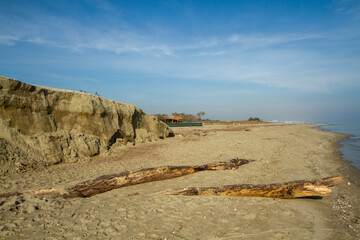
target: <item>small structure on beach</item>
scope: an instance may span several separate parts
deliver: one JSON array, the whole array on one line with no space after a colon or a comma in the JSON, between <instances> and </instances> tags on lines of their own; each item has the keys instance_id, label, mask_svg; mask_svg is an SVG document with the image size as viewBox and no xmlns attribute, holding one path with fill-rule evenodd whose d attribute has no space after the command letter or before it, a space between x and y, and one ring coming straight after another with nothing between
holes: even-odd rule
<instances>
[{"instance_id":1,"label":"small structure on beach","mask_svg":"<svg viewBox=\"0 0 360 240\"><path fill-rule=\"evenodd\" d=\"M164 117L163 118L165 123L179 123L183 122L183 118L180 116L166 116Z\"/></svg>"}]
</instances>

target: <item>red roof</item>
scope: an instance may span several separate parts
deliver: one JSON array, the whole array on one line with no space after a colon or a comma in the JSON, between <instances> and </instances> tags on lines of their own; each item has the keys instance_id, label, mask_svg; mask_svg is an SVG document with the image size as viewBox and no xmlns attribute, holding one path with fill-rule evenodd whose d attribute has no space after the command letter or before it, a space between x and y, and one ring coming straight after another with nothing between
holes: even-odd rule
<instances>
[{"instance_id":1,"label":"red roof","mask_svg":"<svg viewBox=\"0 0 360 240\"><path fill-rule=\"evenodd\" d=\"M167 116L165 117L163 118L165 119L169 119L180 120L184 119L180 116Z\"/></svg>"}]
</instances>

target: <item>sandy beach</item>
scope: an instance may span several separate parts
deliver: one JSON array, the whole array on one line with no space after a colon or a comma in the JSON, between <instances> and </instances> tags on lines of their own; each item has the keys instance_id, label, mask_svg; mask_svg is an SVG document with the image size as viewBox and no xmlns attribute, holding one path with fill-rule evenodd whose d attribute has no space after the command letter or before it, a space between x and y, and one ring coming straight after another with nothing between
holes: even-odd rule
<instances>
[{"instance_id":1,"label":"sandy beach","mask_svg":"<svg viewBox=\"0 0 360 240\"><path fill-rule=\"evenodd\" d=\"M0 199L0 238L5 239L360 239L360 221L360 171L349 165L341 157L337 140L346 137L345 135L321 131L310 125L211 125L197 128L174 128L175 137L143 144L121 146L106 155L95 157L90 163L79 163L59 164L47 168L4 176L0 178L0 192L33 190L49 187L65 187L104 175L161 166L197 165L237 158L251 159L255 161L230 171L206 171L178 178L135 185L111 191L88 198L79 198L65 199L28 196L16 196ZM199 196L174 196L154 194L167 189L189 187L213 187L234 184L259 184L280 183L289 181L317 179L337 175L343 176L344 182L332 188L334 193L321 199L278 199L253 197Z\"/></svg>"}]
</instances>

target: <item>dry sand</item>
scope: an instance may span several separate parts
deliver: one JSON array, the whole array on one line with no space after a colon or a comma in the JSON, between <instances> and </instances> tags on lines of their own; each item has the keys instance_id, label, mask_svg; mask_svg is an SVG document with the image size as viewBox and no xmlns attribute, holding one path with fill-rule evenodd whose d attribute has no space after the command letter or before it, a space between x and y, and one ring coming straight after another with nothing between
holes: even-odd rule
<instances>
[{"instance_id":1,"label":"dry sand","mask_svg":"<svg viewBox=\"0 0 360 240\"><path fill-rule=\"evenodd\" d=\"M88 163L59 164L45 169L0 177L1 187L0 192L18 191L51 187L64 187L102 175L165 165L195 165L240 158L252 159L257 161L241 166L236 170L226 171L202 172L179 178L137 185L111 191L89 198L57 199L28 196L17 196L0 199L0 238L7 239L359 239L360 221L359 197L360 172L347 164L340 156L337 140L345 135L320 131L308 125L274 126L217 126L213 125L199 128L175 128L176 137L156 142L120 147L118 151L106 157L99 157ZM326 177L341 174L344 178L344 183L334 187L332 195L319 199L294 199L290 200L248 197L202 196L171 196L153 194L166 189L193 186L216 186L246 183L257 184L278 183L296 180L307 180Z\"/></svg>"}]
</instances>

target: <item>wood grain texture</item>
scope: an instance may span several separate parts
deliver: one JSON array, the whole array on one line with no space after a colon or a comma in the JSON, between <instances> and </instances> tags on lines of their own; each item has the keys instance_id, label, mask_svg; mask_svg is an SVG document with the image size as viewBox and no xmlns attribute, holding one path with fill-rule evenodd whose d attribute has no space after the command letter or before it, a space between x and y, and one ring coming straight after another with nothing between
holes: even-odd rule
<instances>
[{"instance_id":1,"label":"wood grain texture","mask_svg":"<svg viewBox=\"0 0 360 240\"><path fill-rule=\"evenodd\" d=\"M138 171L130 172L124 172L119 174L107 175L102 176L95 179L83 182L70 187L67 189L71 192L82 197L89 197L118 188L154 181L169 179L184 176L202 171L227 170L235 169L242 165L247 164L253 160L239 159L233 159L228 162L217 162L203 165L191 166L170 166L160 167L154 168L142 169Z\"/></svg>"},{"instance_id":2,"label":"wood grain texture","mask_svg":"<svg viewBox=\"0 0 360 240\"><path fill-rule=\"evenodd\" d=\"M206 195L229 196L235 196L242 197L246 196L255 197L277 198L288 199L306 197L321 197L326 196L332 193L332 191L329 187L342 183L342 176L335 176L318 180L308 181L301 180L278 184L253 185L249 184L231 185L216 187L189 187L181 189L172 189L160 192L157 194L176 195L184 195L189 196Z\"/></svg>"},{"instance_id":3,"label":"wood grain texture","mask_svg":"<svg viewBox=\"0 0 360 240\"><path fill-rule=\"evenodd\" d=\"M143 169L132 172L123 172L118 174L104 175L94 179L85 181L69 187L67 188L46 188L33 191L19 192L0 193L0 197L6 197L25 194L37 196L60 197L64 198L81 197L87 198L101 193L128 186L144 183L180 177L203 171L229 170L236 169L240 166L253 161L254 160L240 159L236 158L226 162L216 162L204 165L188 166L167 166Z\"/></svg>"}]
</instances>

